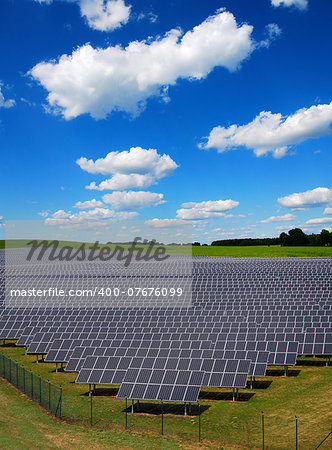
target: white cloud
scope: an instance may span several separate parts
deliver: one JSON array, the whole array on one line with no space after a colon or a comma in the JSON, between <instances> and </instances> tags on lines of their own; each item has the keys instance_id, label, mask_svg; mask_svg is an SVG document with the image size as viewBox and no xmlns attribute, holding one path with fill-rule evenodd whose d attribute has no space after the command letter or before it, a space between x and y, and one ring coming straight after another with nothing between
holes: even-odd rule
<instances>
[{"instance_id":1,"label":"white cloud","mask_svg":"<svg viewBox=\"0 0 332 450\"><path fill-rule=\"evenodd\" d=\"M253 27L246 24L238 26L235 17L227 11L221 10L185 34L179 29L170 30L164 37L131 42L124 48L118 45L105 48L94 48L89 44L82 45L70 55L62 55L58 61L42 62L33 67L29 73L37 81L49 92L47 99L51 108L56 113L61 113L67 120L86 113L97 119L104 118L113 111L124 111L136 116L145 106L146 100L153 95L168 99L165 88L176 83L177 79L182 78L191 80L204 78L216 67L224 67L231 71L238 69L240 65L251 53L257 45L251 37Z\"/></svg>"},{"instance_id":2,"label":"white cloud","mask_svg":"<svg viewBox=\"0 0 332 450\"><path fill-rule=\"evenodd\" d=\"M188 222L184 220L174 219L161 219L155 218L150 220L146 220L144 223L148 225L152 226L156 228L164 228L175 227L181 225L187 224Z\"/></svg>"},{"instance_id":3,"label":"white cloud","mask_svg":"<svg viewBox=\"0 0 332 450\"><path fill-rule=\"evenodd\" d=\"M280 216L272 216L264 220L261 220L260 223L269 223L286 221L290 221L296 218L296 216L290 213Z\"/></svg>"},{"instance_id":4,"label":"white cloud","mask_svg":"<svg viewBox=\"0 0 332 450\"><path fill-rule=\"evenodd\" d=\"M63 210L59 210L52 214L52 216L54 219L66 219L70 217L71 215L71 213L68 213Z\"/></svg>"},{"instance_id":5,"label":"white cloud","mask_svg":"<svg viewBox=\"0 0 332 450\"><path fill-rule=\"evenodd\" d=\"M78 202L73 206L76 208L83 209L87 209L99 207L103 206L103 204L102 202L95 199L94 199L83 202Z\"/></svg>"},{"instance_id":6,"label":"white cloud","mask_svg":"<svg viewBox=\"0 0 332 450\"><path fill-rule=\"evenodd\" d=\"M49 211L42 211L37 214L40 215L40 216L45 218L49 215Z\"/></svg>"},{"instance_id":7,"label":"white cloud","mask_svg":"<svg viewBox=\"0 0 332 450\"><path fill-rule=\"evenodd\" d=\"M3 218L3 216L0 216L0 220L4 219Z\"/></svg>"},{"instance_id":8,"label":"white cloud","mask_svg":"<svg viewBox=\"0 0 332 450\"><path fill-rule=\"evenodd\" d=\"M307 225L314 224L316 224L328 223L332 222L332 218L324 217L326 218L319 218L311 219L304 223Z\"/></svg>"},{"instance_id":9,"label":"white cloud","mask_svg":"<svg viewBox=\"0 0 332 450\"><path fill-rule=\"evenodd\" d=\"M120 27L128 22L131 6L126 6L123 0L79 0L81 15L86 18L88 23L91 28L102 31L110 31Z\"/></svg>"},{"instance_id":10,"label":"white cloud","mask_svg":"<svg viewBox=\"0 0 332 450\"><path fill-rule=\"evenodd\" d=\"M271 0L272 5L276 7L283 6L287 7L292 6L294 6L300 9L304 10L307 8L308 4L308 0Z\"/></svg>"},{"instance_id":11,"label":"white cloud","mask_svg":"<svg viewBox=\"0 0 332 450\"><path fill-rule=\"evenodd\" d=\"M12 107L15 105L15 101L16 100L12 99L5 100L4 96L1 90L3 84L0 80L0 108L5 108L7 109Z\"/></svg>"},{"instance_id":12,"label":"white cloud","mask_svg":"<svg viewBox=\"0 0 332 450\"><path fill-rule=\"evenodd\" d=\"M332 102L329 104L315 105L308 108L304 108L297 111L292 115L284 117L279 113L275 114L271 112L262 111L252 122L245 125L239 126L234 124L226 128L219 126L212 129L205 143L201 143L198 147L205 149L216 148L220 153L240 147L245 147L254 151L257 157L270 153L276 158L280 158L285 156L290 146L300 143L311 138L318 138L322 136L332 134L331 130L332 116Z\"/></svg>"},{"instance_id":13,"label":"white cloud","mask_svg":"<svg viewBox=\"0 0 332 450\"><path fill-rule=\"evenodd\" d=\"M121 192L114 192L110 194L106 194L102 197L104 202L111 205L115 210L120 210L125 211L159 205L166 202L163 199L163 194L144 191L123 191Z\"/></svg>"},{"instance_id":14,"label":"white cloud","mask_svg":"<svg viewBox=\"0 0 332 450\"><path fill-rule=\"evenodd\" d=\"M295 225L291 225L287 224L288 225L278 226L274 228L277 230L282 231L287 230L288 232L291 228L292 229L297 227Z\"/></svg>"},{"instance_id":15,"label":"white cloud","mask_svg":"<svg viewBox=\"0 0 332 450\"><path fill-rule=\"evenodd\" d=\"M113 210L106 208L96 208L86 211L81 211L77 213L73 214L60 210L52 214L52 218L46 218L45 224L50 225L57 225L80 224L84 224L90 221L94 223L100 223L105 219L126 220L134 217L139 214L136 212L116 212ZM91 225L92 227L95 225Z\"/></svg>"},{"instance_id":16,"label":"white cloud","mask_svg":"<svg viewBox=\"0 0 332 450\"><path fill-rule=\"evenodd\" d=\"M239 202L230 199L226 200L208 201L199 202L188 202L181 205L184 208L177 210L177 218L185 220L198 220L211 218L216 217L226 216L223 211L226 211L234 208L238 206Z\"/></svg>"},{"instance_id":17,"label":"white cloud","mask_svg":"<svg viewBox=\"0 0 332 450\"><path fill-rule=\"evenodd\" d=\"M81 16L85 18L89 26L93 29L104 31L111 31L127 23L130 15L131 6L126 6L123 0L67 0L69 4L75 2L79 5ZM35 0L35 2L42 4L51 4L53 0Z\"/></svg>"},{"instance_id":18,"label":"white cloud","mask_svg":"<svg viewBox=\"0 0 332 450\"><path fill-rule=\"evenodd\" d=\"M324 214L325 215L332 214L332 208L329 207L325 208L323 215Z\"/></svg>"},{"instance_id":19,"label":"white cloud","mask_svg":"<svg viewBox=\"0 0 332 450\"><path fill-rule=\"evenodd\" d=\"M314 189L299 193L294 193L284 197L278 198L278 202L283 206L292 208L315 207L320 207L332 202L332 189L321 187L319 187Z\"/></svg>"},{"instance_id":20,"label":"white cloud","mask_svg":"<svg viewBox=\"0 0 332 450\"><path fill-rule=\"evenodd\" d=\"M268 48L273 40L274 40L279 36L281 35L282 31L280 27L276 24L274 23L270 23L272 24L269 24L265 27L267 36L267 38L263 40L259 43L259 46L262 47Z\"/></svg>"},{"instance_id":21,"label":"white cloud","mask_svg":"<svg viewBox=\"0 0 332 450\"><path fill-rule=\"evenodd\" d=\"M174 171L178 166L171 158L170 156L165 154L161 155L154 149L144 149L140 147L133 147L128 151L117 152L119 151L110 152L105 158L100 158L95 161L82 157L76 161L80 168L92 174L110 174L114 176L110 179L106 179L98 185L94 182L85 188L92 190L119 190L133 188L144 188L156 183L158 179L172 175Z\"/></svg>"}]
</instances>

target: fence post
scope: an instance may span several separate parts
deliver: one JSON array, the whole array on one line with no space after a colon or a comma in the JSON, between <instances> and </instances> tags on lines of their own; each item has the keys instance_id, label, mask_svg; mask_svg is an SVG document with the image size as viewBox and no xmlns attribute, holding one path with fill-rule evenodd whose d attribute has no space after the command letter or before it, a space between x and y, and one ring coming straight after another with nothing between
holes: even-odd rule
<instances>
[{"instance_id":1,"label":"fence post","mask_svg":"<svg viewBox=\"0 0 332 450\"><path fill-rule=\"evenodd\" d=\"M59 414L61 420L62 417L62 386L60 386L60 401Z\"/></svg>"},{"instance_id":2,"label":"fence post","mask_svg":"<svg viewBox=\"0 0 332 450\"><path fill-rule=\"evenodd\" d=\"M33 400L33 373L31 370L31 397Z\"/></svg>"},{"instance_id":3,"label":"fence post","mask_svg":"<svg viewBox=\"0 0 332 450\"><path fill-rule=\"evenodd\" d=\"M161 400L162 416L161 431L162 436L164 433L164 423L163 408L163 400Z\"/></svg>"},{"instance_id":4,"label":"fence post","mask_svg":"<svg viewBox=\"0 0 332 450\"><path fill-rule=\"evenodd\" d=\"M298 450L298 421L297 416L295 416L296 426L296 450Z\"/></svg>"},{"instance_id":5,"label":"fence post","mask_svg":"<svg viewBox=\"0 0 332 450\"><path fill-rule=\"evenodd\" d=\"M200 404L198 404L199 414L199 443L201 440L201 408Z\"/></svg>"},{"instance_id":6,"label":"fence post","mask_svg":"<svg viewBox=\"0 0 332 450\"><path fill-rule=\"evenodd\" d=\"M261 412L262 416L262 449L264 450L265 448L265 436L264 421L264 413L263 411Z\"/></svg>"},{"instance_id":7,"label":"fence post","mask_svg":"<svg viewBox=\"0 0 332 450\"><path fill-rule=\"evenodd\" d=\"M49 379L48 381L49 389L48 387L49 393L49 409L51 412L51 385Z\"/></svg>"},{"instance_id":8,"label":"fence post","mask_svg":"<svg viewBox=\"0 0 332 450\"><path fill-rule=\"evenodd\" d=\"M125 427L127 430L127 396L125 399Z\"/></svg>"},{"instance_id":9,"label":"fence post","mask_svg":"<svg viewBox=\"0 0 332 450\"><path fill-rule=\"evenodd\" d=\"M40 406L42 403L42 382L40 374L39 376L39 392L40 396L39 394Z\"/></svg>"},{"instance_id":10,"label":"fence post","mask_svg":"<svg viewBox=\"0 0 332 450\"><path fill-rule=\"evenodd\" d=\"M93 391L91 391L90 394L91 394L90 397L90 424L92 427L93 423L93 399L92 401L93 395Z\"/></svg>"}]
</instances>

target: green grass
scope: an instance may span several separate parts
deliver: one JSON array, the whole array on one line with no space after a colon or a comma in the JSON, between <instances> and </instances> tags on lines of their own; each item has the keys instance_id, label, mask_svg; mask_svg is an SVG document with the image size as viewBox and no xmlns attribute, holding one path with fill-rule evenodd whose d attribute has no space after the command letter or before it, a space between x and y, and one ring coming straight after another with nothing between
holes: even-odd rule
<instances>
[{"instance_id":1,"label":"green grass","mask_svg":"<svg viewBox=\"0 0 332 450\"><path fill-rule=\"evenodd\" d=\"M295 428L294 415L299 418L299 447L305 449L314 448L331 429L332 417L332 367L303 365L308 361L302 358L297 367L290 370L291 375L295 374L294 370L299 371L297 376L283 377L270 374L262 380L272 383L264 389L252 389L240 390L240 396L255 394L246 401L233 402L221 398L231 391L223 389L204 389L200 401L202 409L202 426L203 446L211 448L249 448L253 449L261 447L261 411L265 412L265 432L267 449L287 449L295 447ZM164 423L166 438L161 441L160 434L161 420L159 403L142 402L141 412L128 415L129 430L124 430L125 413L124 415L125 401L116 399L116 390L103 386L96 390L101 394L93 397L94 413L94 430L82 423L89 423L89 407L88 386L75 384L76 374L54 373L55 364L40 363L36 365L34 356L24 355L24 348L9 346L0 348L6 354L53 383L62 385L64 397L79 424L61 424L47 415L40 416L40 408L36 406L34 412L24 413L27 401L21 397L15 401L15 410L2 410L1 425L7 423L6 428L11 421L22 423L14 429L20 434L19 439L24 442L24 434L28 434L29 426L26 422L31 423L31 429L37 428L39 434L47 434L45 422L55 428L48 433L56 435L56 429L63 427L63 436L68 433L80 442L78 446L89 440L97 447L114 441L115 449L122 438L124 448L131 448L131 445L141 448L147 445L152 448L180 448L187 447L193 448L198 445L198 415L183 416L183 405L165 404L166 411ZM21 448L14 445L15 436L7 436L8 442L13 442L5 448ZM0 393L4 390L8 393L8 387L2 387ZM197 413L197 405L192 410ZM0 399L2 406L5 402Z\"/></svg>"},{"instance_id":2,"label":"green grass","mask_svg":"<svg viewBox=\"0 0 332 450\"><path fill-rule=\"evenodd\" d=\"M244 257L332 257L332 247L292 247L270 246L184 246L168 246L166 248L168 253L173 254L192 254L196 256L221 256ZM28 240L0 240L0 248L16 248L27 247ZM72 241L60 241L59 247L70 246L73 248L77 248L83 243ZM89 243L86 243L86 250L93 244ZM109 245L109 247L114 249L116 244ZM129 246L124 245L124 249Z\"/></svg>"},{"instance_id":3,"label":"green grass","mask_svg":"<svg viewBox=\"0 0 332 450\"><path fill-rule=\"evenodd\" d=\"M270 246L193 246L193 255L222 256L245 257L332 257L332 247L292 247Z\"/></svg>"}]
</instances>

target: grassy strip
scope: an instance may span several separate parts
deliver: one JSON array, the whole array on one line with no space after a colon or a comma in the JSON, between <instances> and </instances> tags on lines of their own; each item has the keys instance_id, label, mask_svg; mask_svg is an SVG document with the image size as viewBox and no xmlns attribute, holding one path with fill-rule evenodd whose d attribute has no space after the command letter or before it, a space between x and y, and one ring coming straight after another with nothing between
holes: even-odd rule
<instances>
[{"instance_id":1,"label":"grassy strip","mask_svg":"<svg viewBox=\"0 0 332 450\"><path fill-rule=\"evenodd\" d=\"M243 257L332 257L332 247L292 247L270 246L184 246L170 246L169 244L166 248L167 252L171 254L191 254L197 256L220 256ZM0 240L0 249L7 248L22 248L27 247L28 240ZM69 246L75 249L79 248L82 244L81 242L67 241L60 241L59 247ZM92 243L85 243L86 249L87 250L91 247ZM111 249L115 249L116 243L108 246ZM123 245L123 248L127 249L129 245ZM140 248L148 248L145 246L140 246ZM106 246L101 244L100 248Z\"/></svg>"},{"instance_id":2,"label":"grassy strip","mask_svg":"<svg viewBox=\"0 0 332 450\"><path fill-rule=\"evenodd\" d=\"M266 444L269 449L287 449L295 446L295 414L299 419L299 440L301 448L313 448L330 431L332 419L332 367L325 367L323 361L315 359L316 366L310 366L307 359L302 358L297 367L290 370L290 377L276 376L271 372L256 389L240 390L240 402L225 401L226 395L230 401L229 390L221 389L204 389L200 401L202 409L202 433L204 444L211 447L238 448L259 448L261 444L261 411L265 412L265 428ZM1 347L4 352L41 376L63 386L63 395L77 420L88 424L90 415L90 401L87 395L88 386L74 384L77 374L55 373L55 364L35 363L35 356L25 356L23 348L11 347ZM124 413L125 401L116 399L116 389L104 386L97 388L97 395L93 398L94 412L94 426L102 430L124 428ZM190 447L196 446L198 439L198 418L196 414L183 416L183 405L166 404L166 412L164 421L165 435L172 440L173 449L185 441ZM141 402L140 412L128 415L128 423L132 433L141 433L145 436L152 432L157 437L160 433L161 420L160 405L152 402ZM192 412L197 413L197 406Z\"/></svg>"}]
</instances>

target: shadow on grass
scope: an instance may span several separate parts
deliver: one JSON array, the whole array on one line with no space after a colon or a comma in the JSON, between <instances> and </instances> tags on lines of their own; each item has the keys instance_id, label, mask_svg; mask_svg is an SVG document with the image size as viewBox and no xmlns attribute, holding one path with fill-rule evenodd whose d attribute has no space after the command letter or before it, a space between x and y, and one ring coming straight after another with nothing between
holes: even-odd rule
<instances>
[{"instance_id":1,"label":"shadow on grass","mask_svg":"<svg viewBox=\"0 0 332 450\"><path fill-rule=\"evenodd\" d=\"M324 360L298 360L297 362L297 366L306 366L321 367L326 366L326 359ZM330 361L328 365L331 366L332 366L332 362Z\"/></svg>"},{"instance_id":2,"label":"shadow on grass","mask_svg":"<svg viewBox=\"0 0 332 450\"><path fill-rule=\"evenodd\" d=\"M15 348L17 347L16 342L8 342L7 344L7 341L4 345L3 342L0 346L0 348L6 348L15 347Z\"/></svg>"},{"instance_id":3,"label":"shadow on grass","mask_svg":"<svg viewBox=\"0 0 332 450\"><path fill-rule=\"evenodd\" d=\"M93 393L93 397L102 397L102 396L106 397L113 396L113 397L117 395L119 388L117 387L110 387L106 388L102 387L96 387ZM89 392L88 391L82 394L80 395L82 396L89 396Z\"/></svg>"},{"instance_id":4,"label":"shadow on grass","mask_svg":"<svg viewBox=\"0 0 332 450\"><path fill-rule=\"evenodd\" d=\"M269 388L269 387L272 383L272 381L270 380L256 380L252 382L252 389L265 389ZM246 388L251 389L251 382L249 381Z\"/></svg>"},{"instance_id":5,"label":"shadow on grass","mask_svg":"<svg viewBox=\"0 0 332 450\"><path fill-rule=\"evenodd\" d=\"M221 400L232 401L233 399L233 393L231 392L226 392L206 391L201 391L199 397L200 399L209 400L214 400L216 401ZM235 396L236 401L243 402L249 401L255 394L256 393L248 392L239 392L237 397Z\"/></svg>"},{"instance_id":6,"label":"shadow on grass","mask_svg":"<svg viewBox=\"0 0 332 450\"><path fill-rule=\"evenodd\" d=\"M266 372L266 376L285 376L285 370L283 369L267 369ZM300 374L301 370L292 369L288 369L288 377L296 377Z\"/></svg>"},{"instance_id":7,"label":"shadow on grass","mask_svg":"<svg viewBox=\"0 0 332 450\"><path fill-rule=\"evenodd\" d=\"M150 403L148 402L140 403L134 402L134 414L147 414L160 416L162 413L162 408L161 403ZM173 415L185 415L185 409L184 404L172 403L167 403L163 402L163 414L166 415L168 414ZM187 416L199 416L199 409L198 404L192 404L191 407L188 403L186 409ZM211 407L208 405L201 405L200 412L203 413ZM131 401L128 400L127 413L131 413L132 409ZM126 408L124 408L122 412L126 413Z\"/></svg>"}]
</instances>

